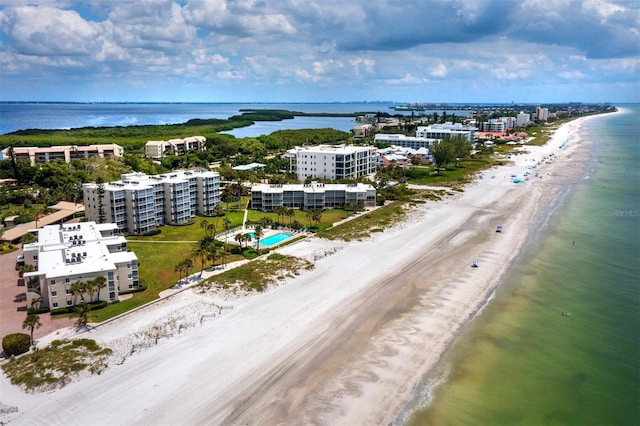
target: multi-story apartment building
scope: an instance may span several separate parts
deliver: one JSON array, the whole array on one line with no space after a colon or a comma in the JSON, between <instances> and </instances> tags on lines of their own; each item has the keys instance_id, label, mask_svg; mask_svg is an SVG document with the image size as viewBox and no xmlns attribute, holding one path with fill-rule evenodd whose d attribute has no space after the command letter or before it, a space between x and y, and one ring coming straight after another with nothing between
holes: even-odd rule
<instances>
[{"instance_id":1,"label":"multi-story apartment building","mask_svg":"<svg viewBox=\"0 0 640 426\"><path fill-rule=\"evenodd\" d=\"M535 116L536 120L541 121L539 122L544 122L548 121L549 117L549 112L548 108L536 107L536 111Z\"/></svg>"},{"instance_id":2,"label":"multi-story apartment building","mask_svg":"<svg viewBox=\"0 0 640 426\"><path fill-rule=\"evenodd\" d=\"M374 134L375 130L374 126L371 124L362 124L364 125L359 125L354 127L352 130L354 139L361 139L372 136Z\"/></svg>"},{"instance_id":3,"label":"multi-story apartment building","mask_svg":"<svg viewBox=\"0 0 640 426\"><path fill-rule=\"evenodd\" d=\"M421 148L427 148L437 141L437 139L433 139L418 137L406 136L402 134L384 134L380 133L375 135L374 140L376 142L387 143L402 147L409 148L417 150Z\"/></svg>"},{"instance_id":4,"label":"multi-story apartment building","mask_svg":"<svg viewBox=\"0 0 640 426\"><path fill-rule=\"evenodd\" d=\"M148 157L156 159L162 158L168 155L183 155L187 152L196 150L203 151L206 149L206 138L202 136L193 136L182 139L171 139L167 141L148 141L145 145L145 151Z\"/></svg>"},{"instance_id":5,"label":"multi-story apartment building","mask_svg":"<svg viewBox=\"0 0 640 426\"><path fill-rule=\"evenodd\" d=\"M13 155L16 160L27 160L32 167L37 163L57 161L63 161L67 163L74 159L87 159L117 157L122 157L124 152L123 148L116 144L103 144L99 145L79 146L74 145L68 146L36 147L13 147ZM9 158L11 154L10 152L11 148L7 148L2 151L2 158Z\"/></svg>"},{"instance_id":6,"label":"multi-story apartment building","mask_svg":"<svg viewBox=\"0 0 640 426\"><path fill-rule=\"evenodd\" d=\"M376 200L376 189L371 185L359 183L355 184L336 184L310 183L308 184L264 184L254 185L251 190L251 208L264 211L271 211L278 207L296 208L304 210L332 208L342 208L348 204L354 205L361 204L365 207L375 206Z\"/></svg>"},{"instance_id":7,"label":"multi-story apartment building","mask_svg":"<svg viewBox=\"0 0 640 426\"><path fill-rule=\"evenodd\" d=\"M455 136L461 136L467 138L470 142L474 142L476 129L477 128L469 126L465 126L460 123L455 123L448 122L441 124L435 124L428 126L418 126L416 132L416 137L420 138L435 139L441 140Z\"/></svg>"},{"instance_id":8,"label":"multi-story apartment building","mask_svg":"<svg viewBox=\"0 0 640 426\"><path fill-rule=\"evenodd\" d=\"M503 133L510 129L513 129L516 125L516 117L502 117L490 119L486 122L480 123L480 130L483 132L501 132Z\"/></svg>"},{"instance_id":9,"label":"multi-story apartment building","mask_svg":"<svg viewBox=\"0 0 640 426\"><path fill-rule=\"evenodd\" d=\"M288 151L284 158L288 158L290 162L290 172L296 174L299 181L303 182L308 178L319 178L328 179L357 178L374 174L376 170L375 153L375 147L346 145L324 145L296 147Z\"/></svg>"},{"instance_id":10,"label":"multi-story apartment building","mask_svg":"<svg viewBox=\"0 0 640 426\"><path fill-rule=\"evenodd\" d=\"M73 283L81 281L87 282L100 276L105 278L106 286L94 295L94 300L116 301L120 292L140 287L138 272L138 260L135 253L127 251L127 240L118 234L117 226L111 223L97 224L92 221L72 224L50 225L32 231L38 233L38 241L24 246L24 264L34 266L35 272L24 272L24 278L27 283L27 305L32 307L32 301L36 300L35 306L53 309L73 306L81 302L79 295L73 295L70 288ZM85 301L89 302L90 295L83 294Z\"/></svg>"},{"instance_id":11,"label":"multi-story apartment building","mask_svg":"<svg viewBox=\"0 0 640 426\"><path fill-rule=\"evenodd\" d=\"M179 224L188 222L195 215L211 216L220 202L220 175L216 172L201 170L192 171L180 171L159 175L146 175L142 173L122 174L121 180L100 185L93 183L83 185L83 195L85 207L85 214L88 219L98 222L114 222L122 233L140 234L150 231L164 224Z\"/></svg>"},{"instance_id":12,"label":"multi-story apartment building","mask_svg":"<svg viewBox=\"0 0 640 426\"><path fill-rule=\"evenodd\" d=\"M522 110L516 117L516 127L523 127L527 126L530 122L530 114L526 113Z\"/></svg>"}]
</instances>

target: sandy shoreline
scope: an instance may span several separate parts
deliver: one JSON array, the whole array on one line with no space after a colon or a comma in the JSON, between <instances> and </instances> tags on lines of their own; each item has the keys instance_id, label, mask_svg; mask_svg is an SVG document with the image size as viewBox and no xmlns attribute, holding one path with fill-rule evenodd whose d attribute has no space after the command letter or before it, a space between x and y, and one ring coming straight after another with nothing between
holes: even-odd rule
<instances>
[{"instance_id":1,"label":"sandy shoreline","mask_svg":"<svg viewBox=\"0 0 640 426\"><path fill-rule=\"evenodd\" d=\"M122 347L125 354L132 341L123 338L160 323L185 324L187 329L127 357L121 365L114 364L100 376L85 378L58 391L30 395L10 385L4 375L0 380L0 402L19 411L0 415L0 420L18 424L290 424L390 424L406 404L425 373L433 369L465 324L488 299L523 246L549 214L549 206L581 175L591 147L581 130L583 123L596 117L579 118L560 127L545 147L525 147L530 153L514 156L512 165L489 170L461 193L444 201L420 206L405 223L363 242L345 244L313 238L278 251L314 260L316 268L269 292L228 302L233 308L214 318L216 296L186 291L150 310L144 310L83 334L105 345ZM517 185L511 182L511 174L522 176L526 170L543 175ZM526 169L552 153L552 163ZM470 268L472 259L480 259L480 268ZM502 234L494 233L497 224L505 226ZM569 136L569 142L563 149L558 146ZM202 315L213 315L199 324Z\"/></svg>"}]
</instances>

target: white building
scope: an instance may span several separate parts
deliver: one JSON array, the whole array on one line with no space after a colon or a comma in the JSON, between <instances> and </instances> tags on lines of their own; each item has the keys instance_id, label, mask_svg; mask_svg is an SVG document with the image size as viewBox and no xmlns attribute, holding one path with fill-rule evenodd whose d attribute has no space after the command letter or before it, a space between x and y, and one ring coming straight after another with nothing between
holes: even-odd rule
<instances>
[{"instance_id":1,"label":"white building","mask_svg":"<svg viewBox=\"0 0 640 426\"><path fill-rule=\"evenodd\" d=\"M490 119L486 122L480 123L480 127L481 131L486 132L501 132L503 133L510 129L513 129L516 125L516 117L501 117L497 118Z\"/></svg>"},{"instance_id":2,"label":"white building","mask_svg":"<svg viewBox=\"0 0 640 426\"><path fill-rule=\"evenodd\" d=\"M545 122L548 121L549 117L549 112L547 108L536 107L536 111L535 116L536 120Z\"/></svg>"},{"instance_id":3,"label":"white building","mask_svg":"<svg viewBox=\"0 0 640 426\"><path fill-rule=\"evenodd\" d=\"M150 231L163 224L179 224L188 222L191 218L197 215L211 216L220 202L220 175L216 172L201 170L177 171L160 175L146 175L142 173L123 174L120 181L111 182L100 185L93 183L83 185L83 195L85 207L85 214L88 219L98 222L114 222L121 232L139 234Z\"/></svg>"},{"instance_id":4,"label":"white building","mask_svg":"<svg viewBox=\"0 0 640 426\"><path fill-rule=\"evenodd\" d=\"M461 136L467 138L468 141L473 142L475 138L475 133L477 129L475 127L465 126L460 123L455 123L447 122L442 124L435 124L428 126L418 126L416 132L416 137L422 138L443 140L443 139L455 136Z\"/></svg>"},{"instance_id":5,"label":"white building","mask_svg":"<svg viewBox=\"0 0 640 426\"><path fill-rule=\"evenodd\" d=\"M171 139L167 141L148 141L145 145L145 151L147 156L151 158L158 159L162 158L168 155L183 155L187 152L196 150L203 151L206 149L206 138L202 136L194 136L181 139Z\"/></svg>"},{"instance_id":6,"label":"white building","mask_svg":"<svg viewBox=\"0 0 640 426\"><path fill-rule=\"evenodd\" d=\"M355 205L360 204L364 207L375 206L376 198L376 189L371 185L359 183L355 184L336 184L310 183L308 184L264 184L254 185L251 190L251 208L264 211L271 211L277 207L295 208L304 210L332 208L342 208L348 204Z\"/></svg>"},{"instance_id":7,"label":"white building","mask_svg":"<svg viewBox=\"0 0 640 426\"><path fill-rule=\"evenodd\" d=\"M24 246L23 250L25 264L34 266L35 272L25 272L24 277L27 284L27 305L31 306L32 300L41 299L37 307L47 307L51 309L70 307L80 303L80 297L71 294L70 287L75 282L92 280L100 276L105 278L106 286L94 295L94 301L103 300L110 302L116 301L120 292L134 289L140 286L138 274L138 260L135 253L127 251L127 242L123 236L119 236L117 226L111 223L99 224L92 222L70 224L50 225L31 231L38 233L38 241ZM84 294L85 301L90 302L90 295Z\"/></svg>"},{"instance_id":8,"label":"white building","mask_svg":"<svg viewBox=\"0 0 640 426\"><path fill-rule=\"evenodd\" d=\"M63 146L41 147L13 147L13 154L16 160L27 160L32 167L37 163L57 161L63 161L68 164L74 159L88 159L118 157L122 157L124 152L123 148L116 144L102 144L98 145L79 146L77 145ZM10 158L10 148L2 149L2 158Z\"/></svg>"},{"instance_id":9,"label":"white building","mask_svg":"<svg viewBox=\"0 0 640 426\"><path fill-rule=\"evenodd\" d=\"M375 155L375 148L370 146L343 145L327 145L295 147L287 152L284 157L290 160L290 172L296 174L299 181L303 182L308 178L336 179L349 178L353 179L374 174L376 170Z\"/></svg>"},{"instance_id":10,"label":"white building","mask_svg":"<svg viewBox=\"0 0 640 426\"><path fill-rule=\"evenodd\" d=\"M415 149L416 150L422 148L427 148L437 141L437 139L433 139L420 137L415 137L407 136L400 134L385 134L379 133L375 135L374 140L376 142L387 143L398 146Z\"/></svg>"},{"instance_id":11,"label":"white building","mask_svg":"<svg viewBox=\"0 0 640 426\"><path fill-rule=\"evenodd\" d=\"M530 122L530 114L529 114L522 111L516 116L516 127L523 127L527 126Z\"/></svg>"}]
</instances>

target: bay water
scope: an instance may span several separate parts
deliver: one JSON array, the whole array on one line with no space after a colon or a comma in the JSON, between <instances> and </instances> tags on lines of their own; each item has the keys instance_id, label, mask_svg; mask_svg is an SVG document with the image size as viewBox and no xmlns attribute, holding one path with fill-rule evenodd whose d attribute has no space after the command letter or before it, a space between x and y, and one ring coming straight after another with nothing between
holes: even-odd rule
<instances>
[{"instance_id":1,"label":"bay water","mask_svg":"<svg viewBox=\"0 0 640 426\"><path fill-rule=\"evenodd\" d=\"M640 109L637 105L623 106L625 112L596 118L587 123L582 129L594 144L588 169L526 247L489 303L455 342L437 368L426 377L404 419L406 425L640 425Z\"/></svg>"}]
</instances>

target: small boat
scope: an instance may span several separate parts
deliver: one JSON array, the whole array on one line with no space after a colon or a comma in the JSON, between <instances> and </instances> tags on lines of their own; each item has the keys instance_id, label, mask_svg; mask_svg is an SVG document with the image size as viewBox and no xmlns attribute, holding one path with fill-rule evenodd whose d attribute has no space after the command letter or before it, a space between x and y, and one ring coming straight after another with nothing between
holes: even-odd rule
<instances>
[{"instance_id":1,"label":"small boat","mask_svg":"<svg viewBox=\"0 0 640 426\"><path fill-rule=\"evenodd\" d=\"M473 260L472 264L471 266L475 268L479 267L479 260Z\"/></svg>"},{"instance_id":2,"label":"small boat","mask_svg":"<svg viewBox=\"0 0 640 426\"><path fill-rule=\"evenodd\" d=\"M496 228L496 232L499 233L501 233L503 229L503 226L502 225L498 225Z\"/></svg>"}]
</instances>

